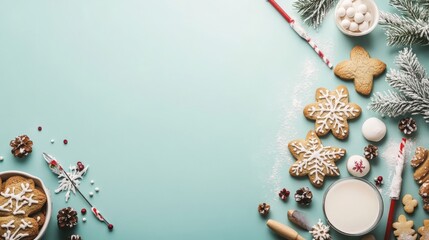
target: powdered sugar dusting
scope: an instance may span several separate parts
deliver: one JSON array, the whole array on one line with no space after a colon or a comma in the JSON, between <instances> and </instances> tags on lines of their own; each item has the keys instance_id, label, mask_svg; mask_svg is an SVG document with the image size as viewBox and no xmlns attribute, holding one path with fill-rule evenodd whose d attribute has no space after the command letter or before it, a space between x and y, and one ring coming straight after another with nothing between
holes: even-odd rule
<instances>
[{"instance_id":1,"label":"powdered sugar dusting","mask_svg":"<svg viewBox=\"0 0 429 240\"><path fill-rule=\"evenodd\" d=\"M304 70L299 79L294 87L292 95L290 98L285 99L285 103L283 109L284 115L281 127L277 136L277 149L275 158L275 162L272 168L272 172L269 178L269 184L273 192L276 193L281 189L282 178L289 172L286 168L294 162L288 150L288 142L295 138L296 140L298 134L296 128L295 123L302 112L306 103L310 102L314 95L312 88L314 84L318 79L319 68L316 66L321 66L315 61L320 61L318 58L313 60L307 60L304 65ZM285 94L286 97L289 94Z\"/></svg>"},{"instance_id":2,"label":"powdered sugar dusting","mask_svg":"<svg viewBox=\"0 0 429 240\"><path fill-rule=\"evenodd\" d=\"M401 141L400 139L395 139L397 140L392 140L387 143L383 149L381 149L381 158L387 165L389 174L387 178L384 178L384 185L385 191L381 191L385 197L389 198L390 192L390 188L392 184L392 180L395 168L397 162L397 158L399 150L399 146ZM406 165L413 155L416 147L416 143L415 139L408 139L404 149L405 159L405 163Z\"/></svg>"}]
</instances>

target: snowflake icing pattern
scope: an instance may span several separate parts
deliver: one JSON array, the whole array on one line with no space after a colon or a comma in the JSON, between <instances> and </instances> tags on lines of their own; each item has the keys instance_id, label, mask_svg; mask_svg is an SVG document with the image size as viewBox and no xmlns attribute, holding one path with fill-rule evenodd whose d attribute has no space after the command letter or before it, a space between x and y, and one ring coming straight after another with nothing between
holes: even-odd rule
<instances>
[{"instance_id":1,"label":"snowflake icing pattern","mask_svg":"<svg viewBox=\"0 0 429 240\"><path fill-rule=\"evenodd\" d=\"M2 224L1 227L6 229L6 232L1 236L6 240L18 240L26 237L30 235L27 233L20 233L21 230L26 230L27 228L31 228L33 227L30 222L27 222L23 219L21 219L21 223L17 229L12 233L11 229L15 229L14 220L12 220L6 224Z\"/></svg>"},{"instance_id":2,"label":"snowflake icing pattern","mask_svg":"<svg viewBox=\"0 0 429 240\"><path fill-rule=\"evenodd\" d=\"M55 193L58 193L66 190L65 199L67 203L70 197L70 192L73 192L73 194L76 194L76 190L75 186L71 183L65 174L65 169L63 172L62 170L58 176L58 178L60 178L58 187L55 191ZM80 186L80 182L87 171L89 167L90 166L86 166L83 171L78 171L78 170L75 166L71 166L69 167L70 171L71 172L67 173L70 178L78 188L79 184Z\"/></svg>"},{"instance_id":3,"label":"snowflake icing pattern","mask_svg":"<svg viewBox=\"0 0 429 240\"><path fill-rule=\"evenodd\" d=\"M289 149L292 154L297 160L291 167L289 171L292 176L303 176L308 175L312 184L317 187L322 187L325 175L328 176L337 176L340 174L338 168L334 162L344 156L346 151L343 149L328 146L324 147L314 131L309 131L305 140L296 140L289 143Z\"/></svg>"},{"instance_id":4,"label":"snowflake icing pattern","mask_svg":"<svg viewBox=\"0 0 429 240\"><path fill-rule=\"evenodd\" d=\"M316 90L316 103L313 103L306 106L304 110L306 117L312 120L315 120L316 130L318 136L326 135L331 129L334 136L339 139L345 139L348 135L348 124L347 120L357 118L361 113L361 108L356 104L348 102L348 89L344 86L339 86L333 92L325 88L320 88Z\"/></svg>"},{"instance_id":5,"label":"snowflake icing pattern","mask_svg":"<svg viewBox=\"0 0 429 240\"><path fill-rule=\"evenodd\" d=\"M21 183L20 188L21 186L21 191L17 193L15 192L16 188L14 186L11 190L11 188L6 188L5 191L0 193L4 198L9 199L2 205L0 205L0 211L10 212L14 215L23 214L25 214L25 211L21 209L24 205L30 206L33 204L38 203L38 201L33 199L34 195L35 194L30 194L30 196L24 196L28 193L32 193L32 190L29 183Z\"/></svg>"},{"instance_id":6,"label":"snowflake icing pattern","mask_svg":"<svg viewBox=\"0 0 429 240\"><path fill-rule=\"evenodd\" d=\"M364 164L363 166L363 162L361 159L358 163L358 161L354 161L354 167L352 169L357 172L363 173L363 171L365 168Z\"/></svg>"},{"instance_id":7,"label":"snowflake icing pattern","mask_svg":"<svg viewBox=\"0 0 429 240\"><path fill-rule=\"evenodd\" d=\"M313 226L311 231L308 231L312 234L313 238L311 239L316 240L331 240L331 237L329 233L329 226L324 225L320 218L317 224Z\"/></svg>"}]
</instances>

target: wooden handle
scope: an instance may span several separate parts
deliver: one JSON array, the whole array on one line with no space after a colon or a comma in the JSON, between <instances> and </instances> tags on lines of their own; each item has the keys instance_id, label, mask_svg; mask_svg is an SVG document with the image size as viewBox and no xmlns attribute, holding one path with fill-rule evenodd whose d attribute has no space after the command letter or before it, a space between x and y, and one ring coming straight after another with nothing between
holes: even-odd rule
<instances>
[{"instance_id":1,"label":"wooden handle","mask_svg":"<svg viewBox=\"0 0 429 240\"><path fill-rule=\"evenodd\" d=\"M274 232L280 236L288 240L306 240L301 236L293 229L292 228L281 223L271 219L270 218L267 222L267 226Z\"/></svg>"}]
</instances>

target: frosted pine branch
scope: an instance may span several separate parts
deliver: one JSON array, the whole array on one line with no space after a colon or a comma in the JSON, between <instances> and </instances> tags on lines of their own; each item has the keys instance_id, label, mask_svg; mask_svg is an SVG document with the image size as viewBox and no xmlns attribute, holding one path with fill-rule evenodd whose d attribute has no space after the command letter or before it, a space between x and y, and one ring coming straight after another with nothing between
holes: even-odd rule
<instances>
[{"instance_id":1,"label":"frosted pine branch","mask_svg":"<svg viewBox=\"0 0 429 240\"><path fill-rule=\"evenodd\" d=\"M293 5L304 20L304 22L310 25L315 28L317 28L322 22L327 13L334 5L337 1L338 0L296 0Z\"/></svg>"},{"instance_id":2,"label":"frosted pine branch","mask_svg":"<svg viewBox=\"0 0 429 240\"><path fill-rule=\"evenodd\" d=\"M418 60L417 56L409 49L406 48L400 52L395 62L400 68L399 70L391 69L389 73L386 76L386 81L399 92L390 91L390 90L384 93L375 93L368 107L373 110L389 117L395 117L409 113L422 115L425 120L429 123L429 79L425 70Z\"/></svg>"}]
</instances>

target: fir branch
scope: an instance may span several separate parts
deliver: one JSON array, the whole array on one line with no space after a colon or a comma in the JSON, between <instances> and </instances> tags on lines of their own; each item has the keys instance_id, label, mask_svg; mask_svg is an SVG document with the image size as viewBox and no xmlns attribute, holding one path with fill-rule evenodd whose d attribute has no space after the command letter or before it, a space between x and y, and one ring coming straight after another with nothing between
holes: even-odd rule
<instances>
[{"instance_id":1,"label":"fir branch","mask_svg":"<svg viewBox=\"0 0 429 240\"><path fill-rule=\"evenodd\" d=\"M399 16L395 14L380 12L380 19L379 23L383 26L386 31L388 45L410 45L414 44L427 45L429 44L429 22L425 22L421 20L415 20L408 17Z\"/></svg>"},{"instance_id":2,"label":"fir branch","mask_svg":"<svg viewBox=\"0 0 429 240\"><path fill-rule=\"evenodd\" d=\"M337 1L338 0L298 0L293 3L294 8L297 9L298 13L304 18L304 22L310 25L314 28L317 28L322 22L327 13L334 5Z\"/></svg>"},{"instance_id":3,"label":"fir branch","mask_svg":"<svg viewBox=\"0 0 429 240\"><path fill-rule=\"evenodd\" d=\"M391 69L389 73L386 76L386 81L399 92L389 91L382 93L378 92L374 94L368 107L370 109L390 117L395 117L409 113L422 115L425 120L429 123L429 79L425 70L418 60L417 56L409 49L406 48L400 52L395 61L400 68L399 70Z\"/></svg>"},{"instance_id":4,"label":"fir branch","mask_svg":"<svg viewBox=\"0 0 429 240\"><path fill-rule=\"evenodd\" d=\"M387 37L388 45L413 45L411 44L429 45L429 0L390 0L390 4L403 14L402 16L395 14L380 12L380 24L385 28Z\"/></svg>"}]
</instances>

